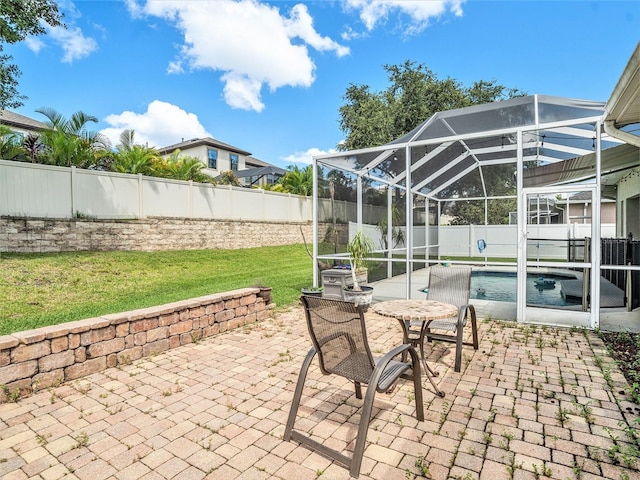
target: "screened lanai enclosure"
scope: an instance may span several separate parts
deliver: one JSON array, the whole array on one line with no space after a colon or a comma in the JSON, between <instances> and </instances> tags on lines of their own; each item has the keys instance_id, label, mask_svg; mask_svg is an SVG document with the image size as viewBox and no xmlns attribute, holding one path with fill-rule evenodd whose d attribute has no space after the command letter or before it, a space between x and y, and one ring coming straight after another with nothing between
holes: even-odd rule
<instances>
[{"instance_id":1,"label":"screened lanai enclosure","mask_svg":"<svg viewBox=\"0 0 640 480\"><path fill-rule=\"evenodd\" d=\"M638 307L638 264L637 239L627 238L615 206L615 185L639 165L638 149L604 133L605 103L536 95L437 113L407 134L386 145L314 157L314 278L321 282L320 269L349 264L345 245L359 229L371 238L376 251L370 256L368 283L374 285L374 301L391 298L422 298L430 264L473 264L471 295L477 309L492 312L494 318L511 318L517 321L598 328L601 310L627 312ZM613 255L602 254L609 239Z\"/></svg>"}]
</instances>

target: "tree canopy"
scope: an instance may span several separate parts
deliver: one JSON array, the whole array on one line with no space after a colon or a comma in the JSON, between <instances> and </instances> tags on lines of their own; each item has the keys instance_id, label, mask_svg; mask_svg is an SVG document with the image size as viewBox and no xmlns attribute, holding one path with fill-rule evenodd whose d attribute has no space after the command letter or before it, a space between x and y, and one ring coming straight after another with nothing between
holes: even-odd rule
<instances>
[{"instance_id":1,"label":"tree canopy","mask_svg":"<svg viewBox=\"0 0 640 480\"><path fill-rule=\"evenodd\" d=\"M62 22L63 16L58 10L57 4L52 0L1 0L0 5L0 109L17 108L23 105L24 96L19 94L17 87L21 72L17 66L11 63L13 57L3 53L5 44L13 44L24 40L28 35L35 36L46 33L45 24L52 26L65 26Z\"/></svg>"},{"instance_id":2,"label":"tree canopy","mask_svg":"<svg viewBox=\"0 0 640 480\"><path fill-rule=\"evenodd\" d=\"M527 94L519 89L506 87L493 80L477 80L467 87L460 82L449 77L442 79L424 65L407 60L402 65L383 65L388 75L389 85L384 91L374 92L366 85L349 85L343 98L345 102L339 109L340 127L345 134L345 139L337 148L344 151L384 145L406 134L436 113L453 109L503 100ZM512 165L493 166L490 176L484 178L486 188L495 195L515 195L515 183ZM455 216L454 224L484 223L484 202L453 202L449 207L449 212ZM461 179L454 185L447 188L448 194L452 197L482 196L484 193L475 180ZM513 210L515 201L505 200L502 204L488 210L489 223L507 223L509 210Z\"/></svg>"},{"instance_id":3,"label":"tree canopy","mask_svg":"<svg viewBox=\"0 0 640 480\"><path fill-rule=\"evenodd\" d=\"M480 80L473 83L470 87L466 87L456 80L451 78L439 79L436 74L424 65L406 60L402 65L384 65L390 84L385 91L373 92L368 85L350 84L343 97L345 104L339 108L341 130L345 133L345 140L338 145L339 150L351 150L376 146L387 143L409 132L423 121L438 112L506 99L526 94L518 89L505 87L494 80Z\"/></svg>"}]
</instances>

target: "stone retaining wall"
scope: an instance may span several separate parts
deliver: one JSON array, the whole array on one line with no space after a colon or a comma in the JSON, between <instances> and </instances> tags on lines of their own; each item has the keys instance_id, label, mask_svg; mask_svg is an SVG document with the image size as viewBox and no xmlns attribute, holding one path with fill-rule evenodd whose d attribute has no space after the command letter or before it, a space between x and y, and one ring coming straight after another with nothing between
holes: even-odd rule
<instances>
[{"instance_id":1,"label":"stone retaining wall","mask_svg":"<svg viewBox=\"0 0 640 480\"><path fill-rule=\"evenodd\" d=\"M250 288L241 289L138 310L60 324L12 334L0 337L0 402L5 401L112 367L155 354L267 318L271 315L270 289Z\"/></svg>"},{"instance_id":2,"label":"stone retaining wall","mask_svg":"<svg viewBox=\"0 0 640 480\"><path fill-rule=\"evenodd\" d=\"M224 221L201 219L181 219L151 218L130 220L78 219L61 219L18 217L0 217L0 252L33 253L76 251L100 251L131 250L144 251L210 249L235 249L295 244L302 243L301 227L308 242L312 243L312 223ZM319 226L320 238L324 238L329 225ZM346 225L339 226L346 232Z\"/></svg>"}]
</instances>

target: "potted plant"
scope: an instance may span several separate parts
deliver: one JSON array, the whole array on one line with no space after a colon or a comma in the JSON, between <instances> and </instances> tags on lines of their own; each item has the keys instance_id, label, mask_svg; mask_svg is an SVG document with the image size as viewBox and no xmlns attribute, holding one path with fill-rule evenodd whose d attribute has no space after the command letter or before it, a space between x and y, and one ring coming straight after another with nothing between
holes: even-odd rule
<instances>
[{"instance_id":1,"label":"potted plant","mask_svg":"<svg viewBox=\"0 0 640 480\"><path fill-rule=\"evenodd\" d=\"M258 297L262 298L267 305L271 303L272 299L272 287L266 286L260 278L252 286L252 288L258 288L259 292L257 294Z\"/></svg>"},{"instance_id":2,"label":"potted plant","mask_svg":"<svg viewBox=\"0 0 640 480\"><path fill-rule=\"evenodd\" d=\"M373 244L370 238L361 231L358 231L347 245L347 250L349 254L349 260L353 285L346 286L344 289L344 299L359 305L363 305L366 311L372 300L373 287L360 285L357 274L358 270L366 269L367 263L367 257L370 256L373 250Z\"/></svg>"},{"instance_id":3,"label":"potted plant","mask_svg":"<svg viewBox=\"0 0 640 480\"><path fill-rule=\"evenodd\" d=\"M321 287L310 287L302 288L301 291L302 295L311 296L322 297L323 292L324 288L320 286Z\"/></svg>"}]
</instances>

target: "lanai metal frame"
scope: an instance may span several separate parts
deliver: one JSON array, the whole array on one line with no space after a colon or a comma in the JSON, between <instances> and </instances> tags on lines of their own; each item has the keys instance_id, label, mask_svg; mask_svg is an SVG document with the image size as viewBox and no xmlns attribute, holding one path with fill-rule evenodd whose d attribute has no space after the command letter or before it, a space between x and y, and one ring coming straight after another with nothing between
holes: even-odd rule
<instances>
[{"instance_id":1,"label":"lanai metal frame","mask_svg":"<svg viewBox=\"0 0 640 480\"><path fill-rule=\"evenodd\" d=\"M456 190L457 200L485 201L485 222L488 201L515 197L517 201L518 222L517 257L518 284L517 293L517 321L525 318L526 298L525 284L527 267L536 265L527 261L526 246L527 225L526 212L526 193L542 192L554 185L563 184L563 190L570 193L589 188L593 192L592 205L600 206L602 182L602 152L621 143L604 133L605 103L539 95L533 95L437 113L404 136L390 143L376 147L317 156L313 159L314 173L313 214L314 222L314 278L317 278L318 259L340 258L318 253L318 170L338 169L355 178L357 195L357 224L360 229L363 223L363 182L373 182L405 191L406 213L406 299L410 294L414 245L413 230L413 208L415 200L422 197L426 204L433 201L439 208L444 202L453 200L447 195ZM577 158L588 158L590 175L571 174L569 182L555 177L543 183L526 178L525 172L536 168L559 163L566 165ZM594 249L590 261L591 298L589 327L598 328L600 259L598 249ZM488 181L495 167L510 165L516 178L516 190L507 195L491 191ZM593 246L600 243L600 208L593 208L591 238ZM562 263L563 267L583 267L584 264ZM472 188L463 190L454 188L463 182ZM390 248L386 253L389 262L394 262ZM388 207L387 220L391 226L392 216ZM429 249L428 243L419 247Z\"/></svg>"}]
</instances>

